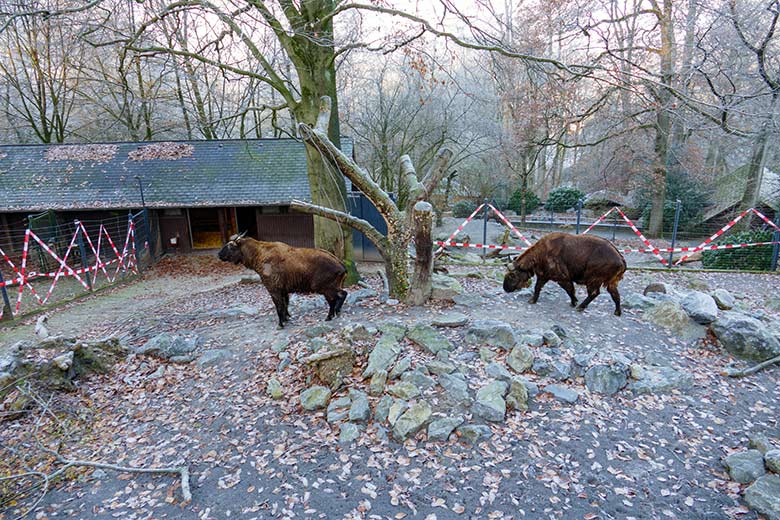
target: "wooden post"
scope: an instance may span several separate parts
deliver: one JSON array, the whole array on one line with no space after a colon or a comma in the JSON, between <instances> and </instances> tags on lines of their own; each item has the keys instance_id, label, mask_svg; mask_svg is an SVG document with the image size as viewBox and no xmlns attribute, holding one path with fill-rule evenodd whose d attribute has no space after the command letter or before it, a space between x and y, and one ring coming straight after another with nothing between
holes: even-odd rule
<instances>
[{"instance_id":1,"label":"wooden post","mask_svg":"<svg viewBox=\"0 0 780 520\"><path fill-rule=\"evenodd\" d=\"M430 297L432 290L433 258L432 226L433 220L433 208L430 203L423 201L418 201L413 208L413 223L416 255L413 278L407 302L413 305L423 305Z\"/></svg>"}]
</instances>

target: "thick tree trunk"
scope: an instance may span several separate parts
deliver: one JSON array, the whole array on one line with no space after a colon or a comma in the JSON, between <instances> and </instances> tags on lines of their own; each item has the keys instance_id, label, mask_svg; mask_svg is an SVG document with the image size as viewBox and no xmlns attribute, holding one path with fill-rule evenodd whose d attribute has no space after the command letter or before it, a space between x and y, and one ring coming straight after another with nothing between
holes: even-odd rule
<instances>
[{"instance_id":1,"label":"thick tree trunk","mask_svg":"<svg viewBox=\"0 0 780 520\"><path fill-rule=\"evenodd\" d=\"M759 203L760 189L762 181L764 165L769 134L769 126L766 122L762 127L752 147L750 163L748 165L748 169L745 188L742 195L739 205L740 212L754 207ZM747 215L737 224L738 228L746 230L750 228L753 215L752 213Z\"/></svg>"},{"instance_id":2,"label":"thick tree trunk","mask_svg":"<svg viewBox=\"0 0 780 520\"><path fill-rule=\"evenodd\" d=\"M674 68L673 56L674 38L674 29L672 15L672 0L663 0L663 7L658 16L661 34L661 48L660 52L661 68L660 72L662 84L656 95L658 106L656 120L656 133L654 149L655 158L652 176L652 203L647 236L658 237L663 234L663 214L666 191L666 178L667 174L671 125L670 111L672 103L671 88L673 84Z\"/></svg>"},{"instance_id":3,"label":"thick tree trunk","mask_svg":"<svg viewBox=\"0 0 780 520\"><path fill-rule=\"evenodd\" d=\"M411 284L407 301L413 305L423 305L430 297L432 290L433 258L432 227L433 209L430 203L423 201L414 204L412 222L413 222L416 253L414 272L414 277Z\"/></svg>"}]
</instances>

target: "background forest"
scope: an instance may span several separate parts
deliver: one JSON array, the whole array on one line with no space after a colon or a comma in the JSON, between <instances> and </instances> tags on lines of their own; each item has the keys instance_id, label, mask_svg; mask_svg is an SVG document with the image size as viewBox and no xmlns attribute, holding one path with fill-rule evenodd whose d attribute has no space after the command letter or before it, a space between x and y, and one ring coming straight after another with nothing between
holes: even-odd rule
<instances>
[{"instance_id":1,"label":"background forest","mask_svg":"<svg viewBox=\"0 0 780 520\"><path fill-rule=\"evenodd\" d=\"M651 235L660 232L663 206L668 222L673 200L680 199L694 213L717 203L720 184L745 207L755 206L765 169L780 171L777 148L780 72L777 30L778 0L648 0L459 2L444 0L427 5L400 1L362 4L320 0L303 2L118 0L112 1L39 0L1 3L0 140L6 143L61 143L191 139L229 139L296 136L295 123L307 119L301 107L314 91L302 71L321 67L335 84L333 96L339 119L334 131L354 138L358 163L365 165L384 190L399 192L399 156L408 153L423 172L442 145L456 152L440 191L449 190L449 200L492 198L506 208L512 197L547 200L550 190L567 184L585 193L606 190L644 213ZM302 40L329 51L327 58L305 60ZM745 182L728 183L735 174Z\"/></svg>"}]
</instances>

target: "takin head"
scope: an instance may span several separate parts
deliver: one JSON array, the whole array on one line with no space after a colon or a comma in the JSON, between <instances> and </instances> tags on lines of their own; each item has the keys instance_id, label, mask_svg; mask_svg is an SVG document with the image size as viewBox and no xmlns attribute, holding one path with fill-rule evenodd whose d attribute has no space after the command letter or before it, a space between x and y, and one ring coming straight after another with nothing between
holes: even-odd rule
<instances>
[{"instance_id":1,"label":"takin head","mask_svg":"<svg viewBox=\"0 0 780 520\"><path fill-rule=\"evenodd\" d=\"M218 254L219 259L226 262L231 262L235 264L241 264L243 261L243 254L240 246L243 238L246 234L246 230L242 233L232 235L229 240L221 249Z\"/></svg>"},{"instance_id":2,"label":"takin head","mask_svg":"<svg viewBox=\"0 0 780 520\"><path fill-rule=\"evenodd\" d=\"M534 274L534 272L519 268L515 262L513 262L508 265L508 270L504 278L503 285L504 292L510 293L516 290L529 287Z\"/></svg>"}]
</instances>

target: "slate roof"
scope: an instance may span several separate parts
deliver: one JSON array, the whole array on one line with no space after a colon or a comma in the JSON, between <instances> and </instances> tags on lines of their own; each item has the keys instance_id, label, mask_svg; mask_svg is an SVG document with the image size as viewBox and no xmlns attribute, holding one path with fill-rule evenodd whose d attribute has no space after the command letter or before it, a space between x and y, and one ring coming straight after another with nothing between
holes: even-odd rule
<instances>
[{"instance_id":1,"label":"slate roof","mask_svg":"<svg viewBox=\"0 0 780 520\"><path fill-rule=\"evenodd\" d=\"M712 197L713 205L707 208L701 222L706 222L726 211L731 209L739 203L747 183L748 165L745 165L719 177L718 177ZM759 190L758 203L769 207L776 211L780 210L780 174L764 168Z\"/></svg>"},{"instance_id":2,"label":"slate roof","mask_svg":"<svg viewBox=\"0 0 780 520\"><path fill-rule=\"evenodd\" d=\"M292 199L311 201L311 197L306 169L306 155L303 143L292 139L256 139L246 140L107 143L84 145L14 145L0 146L0 212L82 209L123 209L141 206L140 192L136 175L141 177L147 206L152 208L278 205L288 204ZM343 138L342 145L348 155L352 155L352 144L350 138Z\"/></svg>"}]
</instances>

